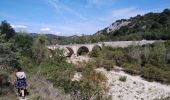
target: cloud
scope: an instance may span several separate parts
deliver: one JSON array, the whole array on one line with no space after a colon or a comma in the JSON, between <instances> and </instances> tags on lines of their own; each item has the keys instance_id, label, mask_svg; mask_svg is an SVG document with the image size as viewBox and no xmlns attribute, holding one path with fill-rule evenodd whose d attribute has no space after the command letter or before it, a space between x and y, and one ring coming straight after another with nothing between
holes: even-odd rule
<instances>
[{"instance_id":1,"label":"cloud","mask_svg":"<svg viewBox=\"0 0 170 100\"><path fill-rule=\"evenodd\" d=\"M51 31L51 29L47 27L45 28L41 28L41 31Z\"/></svg>"},{"instance_id":2,"label":"cloud","mask_svg":"<svg viewBox=\"0 0 170 100\"><path fill-rule=\"evenodd\" d=\"M52 34L59 35L63 34L62 33L57 31L52 31Z\"/></svg>"},{"instance_id":3,"label":"cloud","mask_svg":"<svg viewBox=\"0 0 170 100\"><path fill-rule=\"evenodd\" d=\"M111 17L120 18L127 18L135 16L138 14L142 14L146 13L146 11L138 10L137 8L133 7L127 7L129 8L116 9L112 10L111 13Z\"/></svg>"},{"instance_id":4,"label":"cloud","mask_svg":"<svg viewBox=\"0 0 170 100\"><path fill-rule=\"evenodd\" d=\"M26 31L28 27L24 25L12 25L14 24L10 25L13 27L11 28L14 28L16 32L26 32Z\"/></svg>"},{"instance_id":5,"label":"cloud","mask_svg":"<svg viewBox=\"0 0 170 100\"><path fill-rule=\"evenodd\" d=\"M55 8L56 12L63 16L64 19L66 19L65 14L63 13L68 13L73 15L77 17L78 18L83 19L81 20L86 20L86 18L82 15L70 7L63 4L58 1L60 0L46 0L46 2L48 2L51 6Z\"/></svg>"},{"instance_id":6,"label":"cloud","mask_svg":"<svg viewBox=\"0 0 170 100\"><path fill-rule=\"evenodd\" d=\"M118 0L87 0L87 5L85 5L86 8L93 7L99 7L105 5L106 6L113 5L113 3L116 3L114 2Z\"/></svg>"},{"instance_id":7,"label":"cloud","mask_svg":"<svg viewBox=\"0 0 170 100\"><path fill-rule=\"evenodd\" d=\"M19 28L26 29L28 27L24 25L10 25L14 28Z\"/></svg>"},{"instance_id":8,"label":"cloud","mask_svg":"<svg viewBox=\"0 0 170 100\"><path fill-rule=\"evenodd\" d=\"M105 15L98 18L98 21L106 23L110 23L108 22L112 23L114 21L121 19L127 19L131 17L133 17L139 14L142 15L150 11L140 10L135 7L126 7L128 8L114 9L112 10Z\"/></svg>"},{"instance_id":9,"label":"cloud","mask_svg":"<svg viewBox=\"0 0 170 100\"><path fill-rule=\"evenodd\" d=\"M50 34L61 35L61 32L52 30L51 28L47 27L43 28L40 29L42 34Z\"/></svg>"}]
</instances>

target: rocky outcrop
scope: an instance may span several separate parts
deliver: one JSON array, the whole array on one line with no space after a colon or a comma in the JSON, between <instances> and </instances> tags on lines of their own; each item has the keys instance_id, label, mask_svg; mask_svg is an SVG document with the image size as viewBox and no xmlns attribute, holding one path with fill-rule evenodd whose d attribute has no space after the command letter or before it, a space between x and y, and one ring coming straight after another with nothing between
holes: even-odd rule
<instances>
[{"instance_id":1,"label":"rocky outcrop","mask_svg":"<svg viewBox=\"0 0 170 100\"><path fill-rule=\"evenodd\" d=\"M107 33L113 32L120 29L121 27L126 26L130 23L130 21L122 20L121 21L117 21L109 26L107 29Z\"/></svg>"}]
</instances>

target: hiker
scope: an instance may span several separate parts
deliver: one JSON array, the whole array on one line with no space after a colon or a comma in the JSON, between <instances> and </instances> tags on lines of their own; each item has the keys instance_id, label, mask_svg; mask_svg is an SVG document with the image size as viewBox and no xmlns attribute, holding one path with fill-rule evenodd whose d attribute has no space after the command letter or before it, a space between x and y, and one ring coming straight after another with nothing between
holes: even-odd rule
<instances>
[{"instance_id":1,"label":"hiker","mask_svg":"<svg viewBox=\"0 0 170 100\"><path fill-rule=\"evenodd\" d=\"M17 68L16 77L17 79L15 85L18 91L19 96L22 96L20 97L25 98L25 92L27 84L26 81L26 76L24 72L24 70L23 72L21 67L19 67Z\"/></svg>"}]
</instances>

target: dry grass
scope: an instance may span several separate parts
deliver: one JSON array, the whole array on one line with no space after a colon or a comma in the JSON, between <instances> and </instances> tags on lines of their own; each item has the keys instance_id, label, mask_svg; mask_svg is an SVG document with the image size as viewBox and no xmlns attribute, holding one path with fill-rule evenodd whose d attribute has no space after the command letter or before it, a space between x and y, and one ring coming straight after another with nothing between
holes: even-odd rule
<instances>
[{"instance_id":1,"label":"dry grass","mask_svg":"<svg viewBox=\"0 0 170 100\"><path fill-rule=\"evenodd\" d=\"M28 81L29 87L28 85L28 90L30 93L31 95L27 98L30 98L27 100L67 100L65 96L66 95L64 95L58 90L54 87L53 88L53 84L48 81L43 77L37 76L35 74L35 76L29 79Z\"/></svg>"}]
</instances>

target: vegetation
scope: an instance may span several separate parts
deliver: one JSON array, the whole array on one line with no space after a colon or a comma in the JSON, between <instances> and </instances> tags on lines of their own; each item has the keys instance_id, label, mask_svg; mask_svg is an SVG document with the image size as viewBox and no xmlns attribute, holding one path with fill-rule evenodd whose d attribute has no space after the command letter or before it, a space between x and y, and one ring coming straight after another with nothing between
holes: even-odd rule
<instances>
[{"instance_id":1,"label":"vegetation","mask_svg":"<svg viewBox=\"0 0 170 100\"><path fill-rule=\"evenodd\" d=\"M102 100L102 99L106 99L107 97L104 96L104 94L107 90L107 88L105 84L106 80L105 74L104 76L102 73L97 72L94 70L95 66L95 65L91 63L87 63L83 68L82 73L83 77L82 78L79 82L74 82L72 85L74 92L75 95L72 97L76 97L76 99L85 100L89 100L91 98Z\"/></svg>"},{"instance_id":2,"label":"vegetation","mask_svg":"<svg viewBox=\"0 0 170 100\"><path fill-rule=\"evenodd\" d=\"M97 67L105 67L108 71L113 69L115 64L116 65L124 68L125 72L129 73L133 75L140 75L149 81L156 81L167 84L170 84L170 41L167 39L170 39L170 13L169 9L165 9L162 13L150 13L143 16L137 16L128 20L128 21L132 22L127 26L125 26L115 31L110 33L106 33L106 30L101 31L100 34L90 36L72 37L64 38L66 37L62 37L55 39L58 41L47 41L50 39L44 35L40 35L36 37L32 37L26 34L22 33L16 33L12 27L6 21L2 21L0 25L0 96L5 96L11 88L10 88L13 78L11 78L11 74L15 72L15 68L22 67L30 77L35 76L41 76L45 77L48 81L52 82L56 88L60 89L64 94L70 94L70 98L73 99L89 100L89 99L93 98L97 100L108 99L103 95L108 89L105 84L107 78L101 73L96 72L95 69ZM117 48L107 47L103 46L103 48L96 47L88 54L95 59L95 62L91 62L81 65L82 80L78 81L72 81L73 76L76 71L75 65L68 63L67 62L62 50L49 51L46 47L49 44L58 43L62 44L75 43L90 43L106 41L113 40L141 40L144 39L162 39L167 41L159 41L155 43L142 46L133 46L126 48ZM79 49L79 55L82 55L82 53L87 53L87 50L83 49ZM126 81L126 77L120 77L119 81ZM36 95L37 98L43 98L37 95ZM52 54L52 57L48 56Z\"/></svg>"},{"instance_id":3,"label":"vegetation","mask_svg":"<svg viewBox=\"0 0 170 100\"><path fill-rule=\"evenodd\" d=\"M0 35L1 40L0 41L0 95L1 97L6 96L9 91L13 90L12 81L13 83L14 78L15 68L20 67L22 67L27 74L28 80L30 82L32 82L29 88L34 94L34 89L36 89L33 85L33 84L37 84L31 80L33 80L32 78L44 77L63 93L68 94L70 94L70 98L74 99L75 97L79 99L86 100L93 98L100 99L104 99L104 93L106 90L105 84L104 84L106 80L105 76L101 73L96 72L94 69L94 65L89 63L85 64L82 71L82 79L79 81L72 81L73 76L76 71L75 66L69 63L67 63L66 58L63 54L63 51L58 49L54 51L49 51L46 47L49 43L48 38L45 36L41 35L34 38L33 38L26 34L22 33L17 33L11 28L10 24L5 21L3 21L0 26L1 27L0 32L2 32ZM36 94L35 96L30 98L34 98L43 99L40 95ZM11 32L10 34L6 34L6 32ZM49 56L52 54L52 57ZM10 93L14 93L14 91ZM7 73L2 73L5 72ZM37 83L38 84L41 82Z\"/></svg>"},{"instance_id":4,"label":"vegetation","mask_svg":"<svg viewBox=\"0 0 170 100\"><path fill-rule=\"evenodd\" d=\"M90 57L100 57L101 55L101 48L99 46L95 46L95 48L94 46L90 54Z\"/></svg>"},{"instance_id":5,"label":"vegetation","mask_svg":"<svg viewBox=\"0 0 170 100\"><path fill-rule=\"evenodd\" d=\"M130 19L126 19L118 20L115 22L127 21L131 23L126 26L124 26L119 29L115 31L113 31L109 33L106 32L107 28L96 33L96 35L100 37L101 34L105 36L107 41L110 40L114 41L123 40L140 40L144 39L149 40L158 40L160 39L165 40L170 39L170 11L169 9L165 9L163 12L159 13L149 13L142 16L140 15L135 16L137 17L131 17Z\"/></svg>"},{"instance_id":6,"label":"vegetation","mask_svg":"<svg viewBox=\"0 0 170 100\"><path fill-rule=\"evenodd\" d=\"M120 78L119 76L119 81L124 82L126 82L127 78L126 76L121 76Z\"/></svg>"},{"instance_id":7,"label":"vegetation","mask_svg":"<svg viewBox=\"0 0 170 100\"><path fill-rule=\"evenodd\" d=\"M170 74L169 49L170 45L170 41L168 40L164 42L160 41L153 43L155 44L151 44L140 46L133 46L125 48L117 48L107 47L103 47L101 51L101 56L96 58L96 66L99 67L103 67L107 69L107 70L111 70L113 67L110 67L112 66L115 65L123 67L125 72L129 73L133 75L140 75L144 78L150 81L156 81L167 84L170 84L170 78L168 74ZM111 66L109 67L107 67L107 66Z\"/></svg>"}]
</instances>

